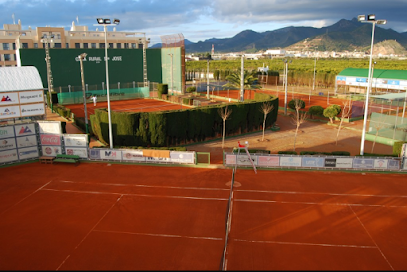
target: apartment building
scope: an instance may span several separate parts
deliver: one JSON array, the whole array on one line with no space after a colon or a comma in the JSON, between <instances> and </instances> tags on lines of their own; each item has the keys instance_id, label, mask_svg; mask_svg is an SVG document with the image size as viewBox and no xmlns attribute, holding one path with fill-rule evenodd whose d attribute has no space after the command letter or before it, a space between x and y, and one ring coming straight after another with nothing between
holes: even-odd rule
<instances>
[{"instance_id":1,"label":"apartment building","mask_svg":"<svg viewBox=\"0 0 407 272\"><path fill-rule=\"evenodd\" d=\"M66 30L62 27L38 27L35 29L30 28L23 30L20 19L17 24L4 24L2 29L0 29L0 67L11 66L17 66L17 59L16 48L44 48L47 41L50 48L59 48L63 49L70 48L105 48L105 34L103 24L94 31L89 31L87 26L77 26L73 21L70 30ZM116 27L107 27L107 36L108 48L127 49L148 48L148 44L150 43L150 39L145 37L145 33L141 32L128 32L116 31Z\"/></svg>"}]
</instances>

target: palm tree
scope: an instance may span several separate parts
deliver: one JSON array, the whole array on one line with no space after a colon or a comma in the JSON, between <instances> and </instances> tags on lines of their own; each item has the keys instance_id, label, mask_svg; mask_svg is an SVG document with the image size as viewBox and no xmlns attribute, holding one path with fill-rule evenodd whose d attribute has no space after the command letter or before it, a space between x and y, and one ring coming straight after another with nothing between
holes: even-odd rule
<instances>
[{"instance_id":1,"label":"palm tree","mask_svg":"<svg viewBox=\"0 0 407 272\"><path fill-rule=\"evenodd\" d=\"M259 89L262 87L261 86L257 84L258 79L256 76L256 71L249 72L245 70L244 72L243 81L244 79L243 86L243 93L239 96L241 96L243 100L245 88L246 89ZM241 74L240 72L238 73L233 73L226 76L226 80L228 80L227 84L223 85L223 87L235 88L240 89L241 85Z\"/></svg>"}]
</instances>

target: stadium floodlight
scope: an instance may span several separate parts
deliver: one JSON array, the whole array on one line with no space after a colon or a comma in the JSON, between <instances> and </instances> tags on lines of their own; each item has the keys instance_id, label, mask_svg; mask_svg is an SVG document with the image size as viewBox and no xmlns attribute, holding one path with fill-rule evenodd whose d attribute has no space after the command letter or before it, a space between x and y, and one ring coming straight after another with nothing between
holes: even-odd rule
<instances>
[{"instance_id":1,"label":"stadium floodlight","mask_svg":"<svg viewBox=\"0 0 407 272\"><path fill-rule=\"evenodd\" d=\"M107 39L107 26L115 26L119 24L120 23L120 19L114 19L114 24L111 24L111 20L107 18L97 18L97 20L98 24L103 25L104 29L105 43L105 57L106 77L107 97L108 110L109 140L109 148L113 150L113 142L112 127L111 116L110 97L109 79L108 66L108 54L107 50L108 46ZM94 25L94 26L98 26L98 25Z\"/></svg>"},{"instance_id":2,"label":"stadium floodlight","mask_svg":"<svg viewBox=\"0 0 407 272\"><path fill-rule=\"evenodd\" d=\"M48 35L44 33L41 38L40 42L44 43L45 53L46 57L45 57L47 72L47 79L48 91L49 101L52 114L53 112L52 93L53 91L53 83L51 67L49 46L53 43L55 35L50 32L49 31L49 35Z\"/></svg>"},{"instance_id":3,"label":"stadium floodlight","mask_svg":"<svg viewBox=\"0 0 407 272\"><path fill-rule=\"evenodd\" d=\"M371 41L370 58L369 63L368 80L368 84L366 92L365 101L364 117L363 124L361 143L360 150L360 155L364 155L364 147L366 128L368 109L369 95L371 91L373 78L372 75L372 63L373 49L374 39L375 25L378 24L385 24L388 22L385 20L376 20L376 18L374 14L371 14L367 15L367 21L365 15L359 15L357 20L363 23L372 23L372 34Z\"/></svg>"}]
</instances>

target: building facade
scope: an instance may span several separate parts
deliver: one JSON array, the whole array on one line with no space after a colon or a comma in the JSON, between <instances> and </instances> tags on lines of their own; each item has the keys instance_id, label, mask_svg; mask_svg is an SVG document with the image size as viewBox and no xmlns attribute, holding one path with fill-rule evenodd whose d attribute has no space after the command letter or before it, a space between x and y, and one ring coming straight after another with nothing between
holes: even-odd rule
<instances>
[{"instance_id":1,"label":"building facade","mask_svg":"<svg viewBox=\"0 0 407 272\"><path fill-rule=\"evenodd\" d=\"M103 24L94 31L88 30L88 26L77 26L73 21L70 30L66 30L62 27L38 27L34 29L29 28L24 30L22 28L20 19L17 24L4 24L2 29L0 29L0 67L8 67L17 66L17 55L16 50L19 48L45 48L45 42L49 41L48 43L50 48L59 48L63 49L70 48L105 48L105 34ZM116 26L110 32L108 27L106 32L107 36L108 48L127 49L132 49L147 48L150 40L145 38L145 33L141 32L126 32L116 31Z\"/></svg>"}]
</instances>

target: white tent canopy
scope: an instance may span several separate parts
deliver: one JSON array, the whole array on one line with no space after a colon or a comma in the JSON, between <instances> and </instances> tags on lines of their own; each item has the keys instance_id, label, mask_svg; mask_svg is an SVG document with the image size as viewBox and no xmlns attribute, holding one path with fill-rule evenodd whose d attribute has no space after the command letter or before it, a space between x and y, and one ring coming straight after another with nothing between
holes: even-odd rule
<instances>
[{"instance_id":1,"label":"white tent canopy","mask_svg":"<svg viewBox=\"0 0 407 272\"><path fill-rule=\"evenodd\" d=\"M8 92L30 90L37 90L44 89L42 83L39 73L36 67L32 66L24 66L22 67L0 67L0 92Z\"/></svg>"}]
</instances>

